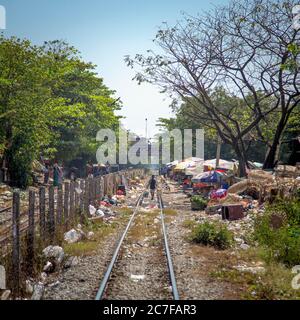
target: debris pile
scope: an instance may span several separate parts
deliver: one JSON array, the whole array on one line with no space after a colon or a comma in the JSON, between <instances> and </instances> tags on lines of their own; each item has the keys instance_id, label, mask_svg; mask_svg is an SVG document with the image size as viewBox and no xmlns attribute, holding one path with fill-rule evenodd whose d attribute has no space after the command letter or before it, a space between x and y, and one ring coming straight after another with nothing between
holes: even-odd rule
<instances>
[{"instance_id":1,"label":"debris pile","mask_svg":"<svg viewBox=\"0 0 300 320\"><path fill-rule=\"evenodd\" d=\"M222 181L218 181L216 171L199 175L191 179L194 183L192 192L185 192L182 185L182 190L185 198L189 198L191 205L191 210L196 210L199 212L191 214L197 223L202 223L208 220L225 224L229 231L233 232L235 239L235 246L242 250L247 250L250 248L249 237L253 230L256 218L265 214L265 208L267 204L271 204L276 198L289 199L300 189L300 167L285 166L279 165L273 172L260 169L249 170L247 178L240 179L235 176L231 181L227 180L227 186ZM275 229L282 225L281 217L275 215L272 218L272 224ZM241 266L245 272L261 272L254 265L253 269ZM198 202L206 205L195 207L192 200L199 197ZM210 180L215 179L214 182L205 182L203 177Z\"/></svg>"},{"instance_id":2,"label":"debris pile","mask_svg":"<svg viewBox=\"0 0 300 320\"><path fill-rule=\"evenodd\" d=\"M72 229L64 234L64 239L67 243L71 244L72 243L76 243L86 238L86 234L83 232L82 227L81 225L78 225L76 229Z\"/></svg>"},{"instance_id":3,"label":"debris pile","mask_svg":"<svg viewBox=\"0 0 300 320\"><path fill-rule=\"evenodd\" d=\"M65 256L63 248L62 248L58 246L49 246L43 250L43 255L47 262L45 266L44 267L44 272L49 272L49 273L59 269L62 263Z\"/></svg>"}]
</instances>

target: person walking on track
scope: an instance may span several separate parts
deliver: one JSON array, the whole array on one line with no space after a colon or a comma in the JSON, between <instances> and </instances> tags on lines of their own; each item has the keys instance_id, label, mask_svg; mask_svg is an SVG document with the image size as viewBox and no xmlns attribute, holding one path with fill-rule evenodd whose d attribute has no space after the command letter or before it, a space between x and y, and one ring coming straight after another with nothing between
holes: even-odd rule
<instances>
[{"instance_id":1,"label":"person walking on track","mask_svg":"<svg viewBox=\"0 0 300 320\"><path fill-rule=\"evenodd\" d=\"M150 180L148 185L150 188L151 200L154 200L154 196L157 185L157 182L154 175L153 174Z\"/></svg>"}]
</instances>

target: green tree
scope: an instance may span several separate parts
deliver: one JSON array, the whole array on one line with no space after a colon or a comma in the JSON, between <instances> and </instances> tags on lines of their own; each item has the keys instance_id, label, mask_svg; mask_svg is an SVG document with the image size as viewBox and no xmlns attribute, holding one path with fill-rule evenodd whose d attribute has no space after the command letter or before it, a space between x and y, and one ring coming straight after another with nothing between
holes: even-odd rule
<instances>
[{"instance_id":1,"label":"green tree","mask_svg":"<svg viewBox=\"0 0 300 320\"><path fill-rule=\"evenodd\" d=\"M6 39L2 36L0 40L0 148L3 160L7 166L12 184L19 187L25 187L31 182L30 177L32 162L42 155L67 161L84 154L86 158L95 157L97 147L96 140L97 131L102 128L116 128L120 118L115 115L115 111L121 109L121 103L113 97L114 93L103 84L103 79L99 78L95 72L95 66L82 60L76 49L61 41L46 42L43 46L34 46L28 41L15 38Z\"/></svg>"},{"instance_id":2,"label":"green tree","mask_svg":"<svg viewBox=\"0 0 300 320\"><path fill-rule=\"evenodd\" d=\"M247 164L247 147L245 143L262 121L266 120L271 113L277 110L279 115L269 151L265 161L265 169L274 167L279 143L289 118L294 109L300 101L299 84L299 67L298 63L300 52L295 44L299 41L300 31L292 28L292 9L298 2L294 0L283 1L269 0L238 1L233 0L228 5L217 7L210 12L195 16L186 16L172 28L167 23L158 31L154 41L159 48L159 52L150 50L146 55L138 54L133 58L127 56L125 60L129 66L136 69L136 81L141 82L146 81L158 86L177 100L181 99L184 104L187 100L194 105L193 112L194 116L212 123L224 143L231 144L234 149L240 164L240 174L245 176ZM211 91L218 86L225 87L230 101L239 98L243 99L243 103L237 100L241 108L235 108L234 114L239 115L238 119L232 116L231 110L215 102L211 97Z\"/></svg>"}]
</instances>

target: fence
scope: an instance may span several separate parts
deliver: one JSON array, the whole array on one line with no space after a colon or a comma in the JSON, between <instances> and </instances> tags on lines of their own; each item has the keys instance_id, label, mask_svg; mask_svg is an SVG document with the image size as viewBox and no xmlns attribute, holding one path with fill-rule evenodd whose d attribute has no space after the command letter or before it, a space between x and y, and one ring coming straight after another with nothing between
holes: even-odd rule
<instances>
[{"instance_id":1,"label":"fence","mask_svg":"<svg viewBox=\"0 0 300 320\"><path fill-rule=\"evenodd\" d=\"M41 187L37 190L29 189L28 205L25 211L21 212L20 199L20 192L16 190L13 194L12 214L11 223L0 240L1 249L0 256L6 256L6 264L11 274L10 285L14 297L18 297L20 293L20 283L22 268L26 268L26 275L32 275L34 272L36 249L39 245L41 248L47 245L57 244L57 240L61 233L69 229L75 223L79 221L83 222L89 215L89 206L106 195L112 195L116 193L118 185L123 184L136 176L143 176L145 173L144 169L133 169L131 170L118 172L95 178L88 178L84 180L70 181L64 182L62 186L58 188L52 186L48 187Z\"/></svg>"}]
</instances>

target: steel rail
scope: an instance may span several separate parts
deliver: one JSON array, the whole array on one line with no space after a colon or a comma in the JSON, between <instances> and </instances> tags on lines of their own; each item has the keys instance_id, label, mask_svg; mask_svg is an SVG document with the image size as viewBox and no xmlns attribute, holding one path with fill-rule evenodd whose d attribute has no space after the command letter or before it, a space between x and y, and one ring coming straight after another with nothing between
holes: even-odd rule
<instances>
[{"instance_id":1,"label":"steel rail","mask_svg":"<svg viewBox=\"0 0 300 320\"><path fill-rule=\"evenodd\" d=\"M121 237L113 254L113 256L103 278L100 284L95 300L98 301L102 299L106 289L112 273L114 267L119 255L120 250L127 234L137 213L139 208L143 202L144 196L144 190L139 197L136 204L134 211L128 223L126 228ZM160 214L162 226L162 230L164 239L164 244L167 260L168 269L172 288L172 292L174 300L180 300L176 281L174 269L168 242L166 226L164 220L164 215L163 211L164 207L161 195L157 192L157 200L160 210Z\"/></svg>"},{"instance_id":2,"label":"steel rail","mask_svg":"<svg viewBox=\"0 0 300 320\"><path fill-rule=\"evenodd\" d=\"M170 279L171 280L172 292L174 300L180 300L178 291L177 286L174 269L168 242L167 232L164 220L164 215L163 211L164 207L161 195L157 194L157 199L159 203L161 220L165 247L165 251L166 253L168 266Z\"/></svg>"},{"instance_id":3,"label":"steel rail","mask_svg":"<svg viewBox=\"0 0 300 320\"><path fill-rule=\"evenodd\" d=\"M95 299L97 301L101 300L104 294L109 280L116 261L119 255L120 250L125 238L132 223L144 198L144 190L143 192L139 197L136 206L132 215L122 236L119 241L117 246L115 250L111 261L100 284L100 286Z\"/></svg>"}]
</instances>

